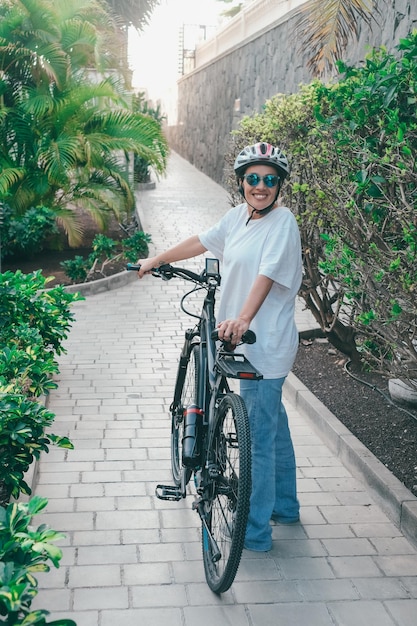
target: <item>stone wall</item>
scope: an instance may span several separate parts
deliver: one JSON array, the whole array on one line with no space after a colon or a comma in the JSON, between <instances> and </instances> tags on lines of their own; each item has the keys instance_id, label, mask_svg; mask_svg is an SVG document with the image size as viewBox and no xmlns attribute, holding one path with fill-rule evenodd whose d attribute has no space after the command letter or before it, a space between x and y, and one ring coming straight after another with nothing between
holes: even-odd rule
<instances>
[{"instance_id":1,"label":"stone wall","mask_svg":"<svg viewBox=\"0 0 417 626\"><path fill-rule=\"evenodd\" d=\"M308 83L312 80L307 68L307 55L300 53L294 33L298 18L291 12L270 30L266 29L205 65L180 79L178 85L178 118L176 126L169 126L166 130L170 146L184 158L222 185L224 163L223 156L227 148L231 130L236 128L242 116L260 112L265 101L278 93L295 93L301 83ZM374 15L377 21L370 29L360 22L358 41L347 50L346 60L354 64L360 62L370 48L384 45L391 51L413 28L417 28L417 0L377 0L379 14Z\"/></svg>"}]
</instances>

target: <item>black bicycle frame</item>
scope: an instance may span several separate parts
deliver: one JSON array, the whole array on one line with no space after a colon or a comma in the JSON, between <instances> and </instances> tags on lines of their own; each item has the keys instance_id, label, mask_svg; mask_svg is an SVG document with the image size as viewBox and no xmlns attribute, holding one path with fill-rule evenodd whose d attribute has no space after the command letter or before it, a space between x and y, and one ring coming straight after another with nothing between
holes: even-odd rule
<instances>
[{"instance_id":1,"label":"black bicycle frame","mask_svg":"<svg viewBox=\"0 0 417 626\"><path fill-rule=\"evenodd\" d=\"M214 367L216 355L215 343L211 336L212 332L215 328L216 321L214 312L215 304L215 293L217 286L217 281L214 279L210 279L208 289L202 310L202 318L200 324L201 339L200 350L200 364L201 364L198 388L198 395L199 405L204 411L204 424L208 425L209 414L211 413L209 399L213 404L213 399L216 379ZM209 393L209 398L207 398L207 387L205 377L208 373Z\"/></svg>"}]
</instances>

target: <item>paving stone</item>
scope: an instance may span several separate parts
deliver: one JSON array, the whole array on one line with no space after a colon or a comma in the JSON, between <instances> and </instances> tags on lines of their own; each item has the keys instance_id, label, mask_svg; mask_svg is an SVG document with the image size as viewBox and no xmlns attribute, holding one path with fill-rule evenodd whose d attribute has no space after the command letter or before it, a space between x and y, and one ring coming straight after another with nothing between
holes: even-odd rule
<instances>
[{"instance_id":1,"label":"paving stone","mask_svg":"<svg viewBox=\"0 0 417 626\"><path fill-rule=\"evenodd\" d=\"M365 538L350 538L346 539L322 539L322 543L330 556L335 556L352 555L356 556L365 555L371 555L376 554L375 547Z\"/></svg>"},{"instance_id":2,"label":"paving stone","mask_svg":"<svg viewBox=\"0 0 417 626\"><path fill-rule=\"evenodd\" d=\"M184 626L182 611L178 608L152 608L150 609L130 609L127 611L120 610L116 611L102 611L100 626L115 626L115 624L122 624L126 626L150 625L155 624L155 626Z\"/></svg>"},{"instance_id":3,"label":"paving stone","mask_svg":"<svg viewBox=\"0 0 417 626\"><path fill-rule=\"evenodd\" d=\"M121 568L117 565L109 565L105 567L101 565L80 565L68 568L69 574L68 587L73 588L78 587L82 588L99 587L105 587L121 585L122 581Z\"/></svg>"},{"instance_id":4,"label":"paving stone","mask_svg":"<svg viewBox=\"0 0 417 626\"><path fill-rule=\"evenodd\" d=\"M38 594L33 600L31 604L31 610L36 610L48 608L49 611L64 610L70 609L71 593L69 589L60 588L62 589L43 589L42 594Z\"/></svg>"},{"instance_id":5,"label":"paving stone","mask_svg":"<svg viewBox=\"0 0 417 626\"><path fill-rule=\"evenodd\" d=\"M173 584L169 585L163 584L160 585L157 584L153 585L131 586L130 591L133 608L160 607L183 607L188 604L187 591L185 585L177 585Z\"/></svg>"},{"instance_id":6,"label":"paving stone","mask_svg":"<svg viewBox=\"0 0 417 626\"><path fill-rule=\"evenodd\" d=\"M337 624L343 624L343 626L368 626L371 624L378 624L378 626L396 626L395 621L391 618L383 604L375 601L365 601L332 603L328 605L331 613L334 617Z\"/></svg>"},{"instance_id":7,"label":"paving stone","mask_svg":"<svg viewBox=\"0 0 417 626\"><path fill-rule=\"evenodd\" d=\"M308 624L308 626L334 626L334 622L331 617L324 603L287 603L289 604L249 605L248 609L251 619L251 625L256 626L283 626Z\"/></svg>"},{"instance_id":8,"label":"paving stone","mask_svg":"<svg viewBox=\"0 0 417 626\"><path fill-rule=\"evenodd\" d=\"M381 600L403 598L410 598L409 593L403 583L398 578L355 578L353 583L363 599L377 599Z\"/></svg>"},{"instance_id":9,"label":"paving stone","mask_svg":"<svg viewBox=\"0 0 417 626\"><path fill-rule=\"evenodd\" d=\"M265 580L262 585L255 585L251 582L244 582L236 581L233 587L233 592L238 603L243 604L268 604L280 602L303 602L303 597L298 587L291 581L287 581L277 580L271 581Z\"/></svg>"},{"instance_id":10,"label":"paving stone","mask_svg":"<svg viewBox=\"0 0 417 626\"><path fill-rule=\"evenodd\" d=\"M143 563L149 562L184 561L184 551L181 544L169 544L165 543L157 546L151 545L142 545L139 549L139 560Z\"/></svg>"},{"instance_id":11,"label":"paving stone","mask_svg":"<svg viewBox=\"0 0 417 626\"><path fill-rule=\"evenodd\" d=\"M330 557L328 561L334 572L337 578L351 578L359 575L362 577L377 577L383 575L381 571L372 557L364 556L341 556L339 557Z\"/></svg>"},{"instance_id":12,"label":"paving stone","mask_svg":"<svg viewBox=\"0 0 417 626\"><path fill-rule=\"evenodd\" d=\"M399 555L381 556L375 557L375 561L387 577L388 576L417 576L417 553L407 555Z\"/></svg>"},{"instance_id":13,"label":"paving stone","mask_svg":"<svg viewBox=\"0 0 417 626\"><path fill-rule=\"evenodd\" d=\"M81 546L86 545L90 546L99 545L113 545L120 542L121 532L117 530L105 530L101 531L97 530L90 531L75 531L73 534L73 539L74 545Z\"/></svg>"},{"instance_id":14,"label":"paving stone","mask_svg":"<svg viewBox=\"0 0 417 626\"><path fill-rule=\"evenodd\" d=\"M360 594L356 588L356 582L348 579L321 579L319 580L300 580L296 582L296 587L303 600L311 602L321 601L326 602L338 600L356 600L360 598Z\"/></svg>"},{"instance_id":15,"label":"paving stone","mask_svg":"<svg viewBox=\"0 0 417 626\"><path fill-rule=\"evenodd\" d=\"M296 539L279 540L274 544L270 553L271 557L275 559L297 557L304 557L306 556L311 557L326 556L327 553L325 547L320 541L312 539L312 540L307 539L302 540Z\"/></svg>"},{"instance_id":16,"label":"paving stone","mask_svg":"<svg viewBox=\"0 0 417 626\"><path fill-rule=\"evenodd\" d=\"M251 626L243 606L231 606L225 605L227 606L206 606L203 611L196 607L184 607L185 625L188 626L194 626L197 624L200 626L211 626L214 624L220 624L223 626Z\"/></svg>"},{"instance_id":17,"label":"paving stone","mask_svg":"<svg viewBox=\"0 0 417 626\"><path fill-rule=\"evenodd\" d=\"M305 528L307 535L311 538L323 539L338 538L351 538L355 537L355 536L350 526L346 524L328 524L324 525L309 525Z\"/></svg>"},{"instance_id":18,"label":"paving stone","mask_svg":"<svg viewBox=\"0 0 417 626\"><path fill-rule=\"evenodd\" d=\"M130 564L124 565L124 582L128 585L143 585L164 584L168 584L172 582L170 570L167 563L140 563L134 565Z\"/></svg>"},{"instance_id":19,"label":"paving stone","mask_svg":"<svg viewBox=\"0 0 417 626\"><path fill-rule=\"evenodd\" d=\"M282 559L277 560L277 564L282 572L285 579L290 580L317 579L329 579L335 577L331 568L326 558L320 557L313 558L301 557L300 558Z\"/></svg>"},{"instance_id":20,"label":"paving stone","mask_svg":"<svg viewBox=\"0 0 417 626\"><path fill-rule=\"evenodd\" d=\"M74 588L74 610L78 611L82 610L93 609L101 610L108 609L125 609L129 607L128 588L120 586L116 587L109 587L91 588L92 587L78 588Z\"/></svg>"},{"instance_id":21,"label":"paving stone","mask_svg":"<svg viewBox=\"0 0 417 626\"><path fill-rule=\"evenodd\" d=\"M153 511L137 511L133 510L131 511L98 512L96 519L96 528L100 530L107 529L121 529L121 530L129 528L153 528L159 525L158 520L158 514Z\"/></svg>"},{"instance_id":22,"label":"paving stone","mask_svg":"<svg viewBox=\"0 0 417 626\"><path fill-rule=\"evenodd\" d=\"M417 607L417 600L396 600L394 601L388 601L385 605L387 609L393 616L397 623L401 626L415 626L416 621Z\"/></svg>"},{"instance_id":23,"label":"paving stone","mask_svg":"<svg viewBox=\"0 0 417 626\"><path fill-rule=\"evenodd\" d=\"M411 597L417 599L417 577L413 576L415 577L404 577L399 580L401 580L401 584L403 584L406 589L410 594Z\"/></svg>"},{"instance_id":24,"label":"paving stone","mask_svg":"<svg viewBox=\"0 0 417 626\"><path fill-rule=\"evenodd\" d=\"M78 548L78 554L77 563L80 565L87 565L91 563L104 565L134 563L137 562L138 558L136 547L135 545L107 545L104 547L100 545L98 546L86 546Z\"/></svg>"},{"instance_id":25,"label":"paving stone","mask_svg":"<svg viewBox=\"0 0 417 626\"><path fill-rule=\"evenodd\" d=\"M99 612L91 610L89 611L74 611L66 613L54 612L54 617L57 619L71 619L75 622L77 626L99 626Z\"/></svg>"}]
</instances>

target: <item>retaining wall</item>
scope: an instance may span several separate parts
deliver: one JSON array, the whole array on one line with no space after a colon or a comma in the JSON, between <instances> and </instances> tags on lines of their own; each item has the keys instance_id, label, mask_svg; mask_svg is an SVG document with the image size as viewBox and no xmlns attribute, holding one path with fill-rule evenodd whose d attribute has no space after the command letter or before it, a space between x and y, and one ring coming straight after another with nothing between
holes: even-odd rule
<instances>
[{"instance_id":1,"label":"retaining wall","mask_svg":"<svg viewBox=\"0 0 417 626\"><path fill-rule=\"evenodd\" d=\"M307 68L307 55L300 52L294 33L299 18L291 11L268 28L262 30L179 80L178 85L178 118L176 124L167 127L166 132L170 146L185 159L219 183L223 183L224 154L227 148L231 130L236 128L242 116L260 112L265 101L278 93L295 93L301 83L309 83L312 77ZM359 39L347 49L346 61L356 64L362 60L369 49L383 45L392 50L413 28L417 28L417 0L378 0L377 5L381 14L375 16L377 21L370 30L363 22L359 22Z\"/></svg>"}]
</instances>

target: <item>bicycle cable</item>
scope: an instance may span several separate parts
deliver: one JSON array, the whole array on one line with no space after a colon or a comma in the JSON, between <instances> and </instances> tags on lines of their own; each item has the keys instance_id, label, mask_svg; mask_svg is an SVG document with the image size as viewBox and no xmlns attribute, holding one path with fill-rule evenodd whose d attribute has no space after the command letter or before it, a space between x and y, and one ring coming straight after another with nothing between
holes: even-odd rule
<instances>
[{"instance_id":1,"label":"bicycle cable","mask_svg":"<svg viewBox=\"0 0 417 626\"><path fill-rule=\"evenodd\" d=\"M180 307L183 312L190 316L200 320L202 319L201 316L194 313L192 313L186 309L184 303L186 298L192 294L197 292L197 291L206 289L206 287L198 284L196 284L191 290L183 295L180 302Z\"/></svg>"},{"instance_id":2,"label":"bicycle cable","mask_svg":"<svg viewBox=\"0 0 417 626\"><path fill-rule=\"evenodd\" d=\"M387 402L399 410L405 413L411 417L417 422L417 415L411 412L395 403L392 399L379 388L375 385L361 379L350 371L348 366L352 363L350 359L344 364L344 369L349 376L358 382L365 385L369 387L373 390L378 392Z\"/></svg>"}]
</instances>

